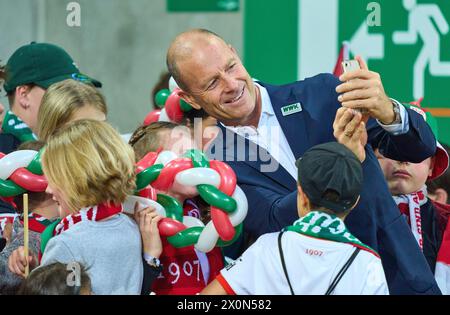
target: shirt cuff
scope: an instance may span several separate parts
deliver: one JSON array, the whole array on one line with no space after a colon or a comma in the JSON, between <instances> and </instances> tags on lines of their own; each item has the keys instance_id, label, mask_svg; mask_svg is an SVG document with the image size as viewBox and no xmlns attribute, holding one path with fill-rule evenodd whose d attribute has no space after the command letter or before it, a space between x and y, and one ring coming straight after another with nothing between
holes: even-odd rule
<instances>
[{"instance_id":1,"label":"shirt cuff","mask_svg":"<svg viewBox=\"0 0 450 315\"><path fill-rule=\"evenodd\" d=\"M401 123L395 124L386 125L377 120L378 124L385 130L390 133L394 135L399 135L407 133L409 130L409 118L406 110L404 106L400 103L394 99L391 99L392 102L394 102L399 105L401 121Z\"/></svg>"}]
</instances>

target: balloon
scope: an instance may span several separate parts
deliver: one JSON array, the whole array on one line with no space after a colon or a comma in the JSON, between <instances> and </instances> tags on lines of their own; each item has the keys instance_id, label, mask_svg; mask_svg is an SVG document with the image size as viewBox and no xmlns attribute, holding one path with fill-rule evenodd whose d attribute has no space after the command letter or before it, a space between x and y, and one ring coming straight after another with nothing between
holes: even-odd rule
<instances>
[{"instance_id":1,"label":"balloon","mask_svg":"<svg viewBox=\"0 0 450 315\"><path fill-rule=\"evenodd\" d=\"M13 182L8 180L6 180L0 179L0 195L3 197L11 197L16 196L22 194L26 192L27 191Z\"/></svg>"},{"instance_id":2,"label":"balloon","mask_svg":"<svg viewBox=\"0 0 450 315\"><path fill-rule=\"evenodd\" d=\"M172 77L170 77L169 82L169 89L171 92L175 90L175 89L179 89L179 87L174 78Z\"/></svg>"},{"instance_id":3,"label":"balloon","mask_svg":"<svg viewBox=\"0 0 450 315\"><path fill-rule=\"evenodd\" d=\"M141 190L138 192L138 196L141 197L149 199L156 201L157 198L157 194L155 189L149 185L145 188Z\"/></svg>"},{"instance_id":4,"label":"balloon","mask_svg":"<svg viewBox=\"0 0 450 315\"><path fill-rule=\"evenodd\" d=\"M163 168L163 164L156 164L142 171L136 175L136 191L139 191L143 189L151 183L158 177L160 173Z\"/></svg>"},{"instance_id":5,"label":"balloon","mask_svg":"<svg viewBox=\"0 0 450 315\"><path fill-rule=\"evenodd\" d=\"M179 157L173 152L169 151L162 151L158 156L155 162L153 163L157 164L161 164L165 165Z\"/></svg>"},{"instance_id":6,"label":"balloon","mask_svg":"<svg viewBox=\"0 0 450 315\"><path fill-rule=\"evenodd\" d=\"M208 184L213 186L218 187L220 183L220 176L215 170L208 168L192 168L179 172L175 177L175 181L182 185L187 186L196 186L202 184Z\"/></svg>"},{"instance_id":7,"label":"balloon","mask_svg":"<svg viewBox=\"0 0 450 315\"><path fill-rule=\"evenodd\" d=\"M196 187L200 195L203 199L205 201L212 206L214 206L223 210L230 213L235 211L237 206L235 200L229 196L225 194L212 185L203 184Z\"/></svg>"},{"instance_id":8,"label":"balloon","mask_svg":"<svg viewBox=\"0 0 450 315\"><path fill-rule=\"evenodd\" d=\"M123 211L126 213L134 215L136 201L138 204L138 211L148 207L154 207L158 215L163 216L161 217L166 217L166 210L157 202L149 199L136 196L128 196L124 203L123 204Z\"/></svg>"},{"instance_id":9,"label":"balloon","mask_svg":"<svg viewBox=\"0 0 450 315\"><path fill-rule=\"evenodd\" d=\"M10 180L16 183L23 188L28 191L35 192L42 192L46 190L48 184L46 178L42 175L37 175L32 173L24 168L19 168L10 176Z\"/></svg>"},{"instance_id":10,"label":"balloon","mask_svg":"<svg viewBox=\"0 0 450 315\"><path fill-rule=\"evenodd\" d=\"M180 109L184 112L188 112L193 109L193 107L185 101L182 99L180 99Z\"/></svg>"},{"instance_id":11,"label":"balloon","mask_svg":"<svg viewBox=\"0 0 450 315\"><path fill-rule=\"evenodd\" d=\"M29 171L34 174L39 175L43 175L41 160L41 156L44 149L43 147L34 158L31 162L26 168Z\"/></svg>"},{"instance_id":12,"label":"balloon","mask_svg":"<svg viewBox=\"0 0 450 315\"><path fill-rule=\"evenodd\" d=\"M159 222L158 227L161 236L171 236L187 228L184 224L180 222L170 218L164 218Z\"/></svg>"},{"instance_id":13,"label":"balloon","mask_svg":"<svg viewBox=\"0 0 450 315\"><path fill-rule=\"evenodd\" d=\"M27 150L18 150L20 151L15 151L3 157L0 161L0 179L7 179L15 170L19 168L28 166L38 153L37 151Z\"/></svg>"},{"instance_id":14,"label":"balloon","mask_svg":"<svg viewBox=\"0 0 450 315\"><path fill-rule=\"evenodd\" d=\"M158 110L154 110L147 114L147 115L144 120L143 124L146 126L150 125L152 123L160 121L161 116L161 112L162 112L159 108Z\"/></svg>"},{"instance_id":15,"label":"balloon","mask_svg":"<svg viewBox=\"0 0 450 315\"><path fill-rule=\"evenodd\" d=\"M192 163L190 159L184 158L181 158L170 161L172 162L167 163L161 171L159 177L151 185L158 190L167 191L174 181L176 174L182 171L187 169L192 168Z\"/></svg>"},{"instance_id":16,"label":"balloon","mask_svg":"<svg viewBox=\"0 0 450 315\"><path fill-rule=\"evenodd\" d=\"M171 92L169 89L161 89L155 96L155 102L157 107L162 108L164 107L165 103Z\"/></svg>"},{"instance_id":17,"label":"balloon","mask_svg":"<svg viewBox=\"0 0 450 315\"><path fill-rule=\"evenodd\" d=\"M166 110L165 108L161 110L160 115L158 121L163 122L169 122L171 121L167 114Z\"/></svg>"},{"instance_id":18,"label":"balloon","mask_svg":"<svg viewBox=\"0 0 450 315\"><path fill-rule=\"evenodd\" d=\"M138 162L136 164L138 173L151 166L155 164L156 159L158 158L158 153L160 152L149 152Z\"/></svg>"},{"instance_id":19,"label":"balloon","mask_svg":"<svg viewBox=\"0 0 450 315\"><path fill-rule=\"evenodd\" d=\"M179 89L175 89L168 98L166 102L165 108L164 108L168 116L172 122L179 123L183 120L183 112L180 107L180 102Z\"/></svg>"},{"instance_id":20,"label":"balloon","mask_svg":"<svg viewBox=\"0 0 450 315\"><path fill-rule=\"evenodd\" d=\"M211 219L221 239L225 240L223 241L228 241L232 240L235 234L235 230L234 227L231 223L227 213L215 207L211 207L210 212L211 210Z\"/></svg>"},{"instance_id":21,"label":"balloon","mask_svg":"<svg viewBox=\"0 0 450 315\"><path fill-rule=\"evenodd\" d=\"M237 181L236 175L230 166L223 162L215 160L211 160L213 161L210 161L210 167L215 170L219 173L221 179L221 183L219 187L219 190L230 196L232 195L235 189Z\"/></svg>"},{"instance_id":22,"label":"balloon","mask_svg":"<svg viewBox=\"0 0 450 315\"><path fill-rule=\"evenodd\" d=\"M177 248L179 248L194 245L198 240L204 228L202 227L191 227L179 232L176 234L167 238L167 241L173 246Z\"/></svg>"},{"instance_id":23,"label":"balloon","mask_svg":"<svg viewBox=\"0 0 450 315\"><path fill-rule=\"evenodd\" d=\"M179 201L169 195L157 194L156 203L166 210L159 226L160 235L167 237L169 243L178 248L194 245L197 250L208 252L216 246L227 246L236 240L242 232L242 223L248 212L248 203L244 193L236 184L236 176L233 170L225 163L218 161L209 161L203 152L196 150L190 150L181 158L177 158L174 152L166 151L148 155L137 164L137 185L140 196L150 197L151 192L156 189L175 193L179 191L185 195L190 188L194 197L197 193L210 205L211 219L206 225L197 218L183 215L183 208Z\"/></svg>"},{"instance_id":24,"label":"balloon","mask_svg":"<svg viewBox=\"0 0 450 315\"><path fill-rule=\"evenodd\" d=\"M183 210L182 206L178 200L170 196L163 194L158 194L157 197L157 202L163 206L166 212L165 216L181 222L183 219Z\"/></svg>"}]
</instances>

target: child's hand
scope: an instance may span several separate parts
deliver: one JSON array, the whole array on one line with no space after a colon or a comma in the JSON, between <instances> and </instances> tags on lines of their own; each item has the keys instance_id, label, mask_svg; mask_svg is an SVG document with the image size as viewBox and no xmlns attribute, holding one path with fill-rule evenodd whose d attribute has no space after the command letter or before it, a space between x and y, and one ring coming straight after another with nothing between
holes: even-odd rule
<instances>
[{"instance_id":1,"label":"child's hand","mask_svg":"<svg viewBox=\"0 0 450 315\"><path fill-rule=\"evenodd\" d=\"M25 247L21 246L20 247L13 251L8 260L8 266L10 271L15 274L24 278L25 278L25 269L27 262L27 261L24 254L24 248ZM28 253L33 255L28 256L29 269L30 271L36 267L38 263L37 262L37 257L30 252Z\"/></svg>"},{"instance_id":2,"label":"child's hand","mask_svg":"<svg viewBox=\"0 0 450 315\"><path fill-rule=\"evenodd\" d=\"M143 252L156 258L159 258L162 252L162 244L160 234L159 235L158 222L163 218L157 214L156 209L152 207L148 207L136 213L135 214L135 218L140 230L143 243Z\"/></svg>"}]
</instances>

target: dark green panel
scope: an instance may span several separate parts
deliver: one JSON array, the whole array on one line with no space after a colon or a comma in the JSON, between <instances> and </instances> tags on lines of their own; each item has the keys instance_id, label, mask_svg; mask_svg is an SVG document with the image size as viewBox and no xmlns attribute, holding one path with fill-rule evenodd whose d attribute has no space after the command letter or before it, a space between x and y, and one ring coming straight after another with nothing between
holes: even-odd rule
<instances>
[{"instance_id":1,"label":"dark green panel","mask_svg":"<svg viewBox=\"0 0 450 315\"><path fill-rule=\"evenodd\" d=\"M272 0L245 0L244 31L244 62L248 71L253 77L266 82L277 84L287 83L297 80L297 58L298 26L298 0L292 0L274 1Z\"/></svg>"},{"instance_id":2,"label":"dark green panel","mask_svg":"<svg viewBox=\"0 0 450 315\"><path fill-rule=\"evenodd\" d=\"M218 12L222 11L229 12L234 12L239 10L239 0L167 0L167 11L172 12Z\"/></svg>"}]
</instances>

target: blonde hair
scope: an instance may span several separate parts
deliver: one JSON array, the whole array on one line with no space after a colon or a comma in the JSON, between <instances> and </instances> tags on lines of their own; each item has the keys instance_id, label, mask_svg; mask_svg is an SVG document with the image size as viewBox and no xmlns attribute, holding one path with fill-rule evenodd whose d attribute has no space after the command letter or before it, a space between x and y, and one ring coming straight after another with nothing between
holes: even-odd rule
<instances>
[{"instance_id":1,"label":"blonde hair","mask_svg":"<svg viewBox=\"0 0 450 315\"><path fill-rule=\"evenodd\" d=\"M116 204L123 203L127 196L133 193L136 187L134 165L134 153L130 146L125 143L117 131L107 123L93 120L80 120L71 123L56 132L50 139L42 156L42 164L44 172L50 184L61 189L65 195L67 204L71 212L75 212L84 207L97 205L103 203Z\"/></svg>"},{"instance_id":2,"label":"blonde hair","mask_svg":"<svg viewBox=\"0 0 450 315\"><path fill-rule=\"evenodd\" d=\"M38 114L38 135L40 140L48 141L51 135L58 129L70 122L77 110L86 106L90 106L100 111L106 115L107 113L107 108L105 100L102 94L94 87L90 85L70 79L50 85L43 97Z\"/></svg>"}]
</instances>

